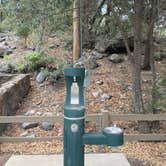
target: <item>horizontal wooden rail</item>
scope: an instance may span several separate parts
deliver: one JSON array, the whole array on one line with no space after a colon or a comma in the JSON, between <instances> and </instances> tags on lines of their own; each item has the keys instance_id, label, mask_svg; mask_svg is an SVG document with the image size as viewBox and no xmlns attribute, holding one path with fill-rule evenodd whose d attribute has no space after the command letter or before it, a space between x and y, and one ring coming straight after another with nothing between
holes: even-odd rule
<instances>
[{"instance_id":1,"label":"horizontal wooden rail","mask_svg":"<svg viewBox=\"0 0 166 166\"><path fill-rule=\"evenodd\" d=\"M49 122L53 122L62 123L63 121L63 117L61 116L49 116L51 117L47 116L48 117L44 116L0 116L0 123L19 123L30 122L34 122L38 123L47 122L45 121Z\"/></svg>"},{"instance_id":2,"label":"horizontal wooden rail","mask_svg":"<svg viewBox=\"0 0 166 166\"><path fill-rule=\"evenodd\" d=\"M37 137L33 138L27 137L9 137L3 136L5 137L0 137L0 143L15 143L26 142L43 141L48 141L63 140L63 137L61 136L57 136L41 137ZM124 136L125 141L166 141L166 134L129 134Z\"/></svg>"},{"instance_id":3,"label":"horizontal wooden rail","mask_svg":"<svg viewBox=\"0 0 166 166\"><path fill-rule=\"evenodd\" d=\"M5 137L0 137L0 143L16 143L27 142L42 141L48 141L59 140L63 140L63 137L57 136L42 137L33 137L35 138L27 137L7 137L3 136Z\"/></svg>"},{"instance_id":4,"label":"horizontal wooden rail","mask_svg":"<svg viewBox=\"0 0 166 166\"><path fill-rule=\"evenodd\" d=\"M127 134L129 135L125 135L124 139L126 140L124 141L166 141L166 134Z\"/></svg>"},{"instance_id":5,"label":"horizontal wooden rail","mask_svg":"<svg viewBox=\"0 0 166 166\"><path fill-rule=\"evenodd\" d=\"M0 116L0 123L17 123L32 122L42 123L43 122L53 122L62 123L63 121L63 116ZM102 114L90 114L92 115L87 115L86 120L87 121L97 121L98 119L101 115Z\"/></svg>"},{"instance_id":6,"label":"horizontal wooden rail","mask_svg":"<svg viewBox=\"0 0 166 166\"><path fill-rule=\"evenodd\" d=\"M103 127L108 126L110 123L110 121L156 121L154 120L165 121L166 119L166 114L121 114L113 115L108 112L109 111L104 111L104 112L97 114L87 114L86 119L86 121L91 121L96 122L100 119L98 118L102 118L102 123ZM51 117L45 116L0 116L0 123L14 123L33 122L41 123L44 122L53 122L62 123L63 121L63 116L49 116ZM125 141L166 141L166 134L129 134L124 136ZM23 142L42 141L61 140L64 138L62 137L58 137L54 136L52 137L38 137L32 138L26 137L0 137L0 141L1 143L8 142L13 142L11 143L17 142Z\"/></svg>"},{"instance_id":7,"label":"horizontal wooden rail","mask_svg":"<svg viewBox=\"0 0 166 166\"><path fill-rule=\"evenodd\" d=\"M49 122L55 122L62 123L63 121L63 116L46 116L48 117L40 116L0 116L0 123L15 123L32 122L36 122L41 123L46 121ZM109 114L111 122L112 121L154 121L156 120L161 121L165 121L166 119L166 114L125 114L121 115L123 114L118 115L120 114L115 115ZM102 114L90 114L86 116L86 121L97 121L99 117L102 117Z\"/></svg>"},{"instance_id":8,"label":"horizontal wooden rail","mask_svg":"<svg viewBox=\"0 0 166 166\"><path fill-rule=\"evenodd\" d=\"M109 114L110 116L110 120L113 121L165 121L166 119L166 114L116 114L118 115L113 114Z\"/></svg>"}]
</instances>

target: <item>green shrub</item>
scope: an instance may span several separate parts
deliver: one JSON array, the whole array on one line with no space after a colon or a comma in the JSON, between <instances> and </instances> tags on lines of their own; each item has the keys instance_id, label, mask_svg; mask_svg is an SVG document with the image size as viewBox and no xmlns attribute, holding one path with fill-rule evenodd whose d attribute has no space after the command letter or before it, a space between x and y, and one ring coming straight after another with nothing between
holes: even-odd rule
<instances>
[{"instance_id":1,"label":"green shrub","mask_svg":"<svg viewBox=\"0 0 166 166\"><path fill-rule=\"evenodd\" d=\"M9 64L10 63L12 62L12 57L9 55L5 55L4 57L4 61Z\"/></svg>"},{"instance_id":2,"label":"green shrub","mask_svg":"<svg viewBox=\"0 0 166 166\"><path fill-rule=\"evenodd\" d=\"M51 56L45 56L43 52L30 52L32 53L27 53L25 56L25 61L27 65L29 70L32 71L38 70L40 67L44 67L49 68L51 65L51 67L56 66L55 63L56 60L55 57Z\"/></svg>"},{"instance_id":3,"label":"green shrub","mask_svg":"<svg viewBox=\"0 0 166 166\"><path fill-rule=\"evenodd\" d=\"M43 66L45 62L44 63L44 58L43 54L42 54L38 52L30 52L32 53L27 53L25 56L25 60L28 66L28 69L31 71L37 70L39 68Z\"/></svg>"},{"instance_id":4,"label":"green shrub","mask_svg":"<svg viewBox=\"0 0 166 166\"><path fill-rule=\"evenodd\" d=\"M27 69L27 64L23 63L19 63L21 64L17 64L16 69L19 73L25 73Z\"/></svg>"}]
</instances>

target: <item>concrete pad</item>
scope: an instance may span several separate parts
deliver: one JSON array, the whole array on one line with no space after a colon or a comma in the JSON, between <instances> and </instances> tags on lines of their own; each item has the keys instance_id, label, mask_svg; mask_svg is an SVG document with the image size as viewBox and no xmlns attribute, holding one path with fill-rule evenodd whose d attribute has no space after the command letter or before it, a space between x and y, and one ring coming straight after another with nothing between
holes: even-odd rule
<instances>
[{"instance_id":1,"label":"concrete pad","mask_svg":"<svg viewBox=\"0 0 166 166\"><path fill-rule=\"evenodd\" d=\"M8 161L5 165L6 166L45 166L63 166L63 155L13 155ZM130 165L124 155L120 153L109 153L105 154L86 154L85 157L85 166L130 166Z\"/></svg>"}]
</instances>

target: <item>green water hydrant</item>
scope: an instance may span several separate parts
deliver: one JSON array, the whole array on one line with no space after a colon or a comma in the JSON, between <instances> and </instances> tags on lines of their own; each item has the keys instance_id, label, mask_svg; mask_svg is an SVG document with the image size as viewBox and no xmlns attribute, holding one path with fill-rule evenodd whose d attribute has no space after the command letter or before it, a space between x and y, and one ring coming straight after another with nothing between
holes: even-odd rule
<instances>
[{"instance_id":1,"label":"green water hydrant","mask_svg":"<svg viewBox=\"0 0 166 166\"><path fill-rule=\"evenodd\" d=\"M65 68L64 73L65 73L66 87L66 100L64 108L64 166L84 166L84 146L85 144L94 145L102 145L115 146L119 146L123 144L123 130L115 126L111 127L107 127L102 130L102 132L98 133L85 133L84 130L85 113L84 92L84 87L85 69L83 68Z\"/></svg>"}]
</instances>

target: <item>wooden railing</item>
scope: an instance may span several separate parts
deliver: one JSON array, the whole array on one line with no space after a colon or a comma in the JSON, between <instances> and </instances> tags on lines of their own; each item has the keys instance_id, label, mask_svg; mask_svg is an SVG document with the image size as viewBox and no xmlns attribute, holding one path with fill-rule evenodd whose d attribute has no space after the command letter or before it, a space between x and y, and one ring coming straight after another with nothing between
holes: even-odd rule
<instances>
[{"instance_id":1,"label":"wooden railing","mask_svg":"<svg viewBox=\"0 0 166 166\"><path fill-rule=\"evenodd\" d=\"M115 115L111 114L107 111L102 111L102 113L98 114L91 114L86 116L86 121L92 122L98 122L99 118L101 119L102 123L102 128L109 126L112 121L166 121L166 114L119 114ZM0 123L14 123L33 122L41 123L44 122L48 122L63 123L63 116L56 116L46 117L32 116L34 117L28 116L0 116ZM124 137L125 141L166 141L166 133L160 134L156 134L152 133L154 134L125 134ZM37 141L48 141L57 140L61 140L64 138L61 136L41 137L30 138L26 137L11 137L1 136L0 139L0 143L5 143L7 142L16 143L28 141L28 142Z\"/></svg>"}]
</instances>

